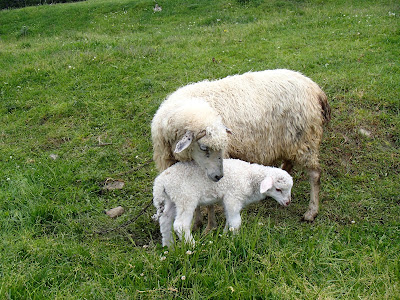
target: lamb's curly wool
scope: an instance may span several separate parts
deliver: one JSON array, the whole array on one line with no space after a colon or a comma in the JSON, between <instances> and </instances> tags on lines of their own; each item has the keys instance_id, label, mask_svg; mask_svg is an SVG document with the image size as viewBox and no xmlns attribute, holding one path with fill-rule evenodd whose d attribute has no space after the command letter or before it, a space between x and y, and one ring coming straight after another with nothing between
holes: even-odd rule
<instances>
[{"instance_id":1,"label":"lamb's curly wool","mask_svg":"<svg viewBox=\"0 0 400 300\"><path fill-rule=\"evenodd\" d=\"M188 129L196 134L206 130L208 134L200 141L212 149L225 151L225 156L265 165L270 165L278 161L284 161L283 168L289 171L295 163L307 169L310 175L311 197L309 209L303 217L311 222L318 213L318 200L320 171L319 160L319 148L323 131L323 124L330 120L330 110L326 96L316 83L298 72L287 70L268 70L258 72L253 72L232 76L216 81L203 81L185 86L168 96L155 115L152 122L152 133L154 158L157 168L161 171L178 161L192 160L190 147L179 153L174 153L175 146ZM227 136L224 125L234 133Z\"/></svg>"},{"instance_id":2,"label":"lamb's curly wool","mask_svg":"<svg viewBox=\"0 0 400 300\"><path fill-rule=\"evenodd\" d=\"M190 230L193 213L198 205L207 205L219 202L223 203L226 216L226 228L235 231L239 229L241 223L240 210L251 203L259 201L268 196L272 197L283 206L289 205L291 196L291 190L293 183L292 177L282 169L252 164L236 159L224 159L224 177L217 182L210 181L204 171L194 162L178 162L160 174L154 181L153 194L153 202L158 211L152 218L159 219L162 236L163 246L170 246L172 242L172 225L180 238L185 237L186 241L193 243L192 236Z\"/></svg>"}]
</instances>

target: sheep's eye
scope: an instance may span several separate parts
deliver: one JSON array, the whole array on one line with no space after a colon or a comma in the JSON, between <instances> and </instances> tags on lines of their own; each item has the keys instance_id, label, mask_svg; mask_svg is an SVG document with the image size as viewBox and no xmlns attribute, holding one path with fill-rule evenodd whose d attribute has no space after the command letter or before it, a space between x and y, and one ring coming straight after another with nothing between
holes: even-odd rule
<instances>
[{"instance_id":1,"label":"sheep's eye","mask_svg":"<svg viewBox=\"0 0 400 300\"><path fill-rule=\"evenodd\" d=\"M204 151L208 151L208 147L202 144L199 144L200 150Z\"/></svg>"},{"instance_id":2,"label":"sheep's eye","mask_svg":"<svg viewBox=\"0 0 400 300\"><path fill-rule=\"evenodd\" d=\"M282 190L277 188L276 187L276 191L282 193Z\"/></svg>"}]
</instances>

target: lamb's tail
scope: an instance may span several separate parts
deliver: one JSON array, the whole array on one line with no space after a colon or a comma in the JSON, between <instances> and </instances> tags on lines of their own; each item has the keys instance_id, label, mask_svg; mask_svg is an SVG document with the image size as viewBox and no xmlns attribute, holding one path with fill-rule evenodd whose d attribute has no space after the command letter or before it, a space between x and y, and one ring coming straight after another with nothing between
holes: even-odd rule
<instances>
[{"instance_id":1,"label":"lamb's tail","mask_svg":"<svg viewBox=\"0 0 400 300\"><path fill-rule=\"evenodd\" d=\"M162 214L163 214L166 200L166 196L165 192L164 187L156 182L155 182L153 190L153 203L156 208L157 209L156 214L153 215L152 218L154 221L158 221Z\"/></svg>"},{"instance_id":2,"label":"lamb's tail","mask_svg":"<svg viewBox=\"0 0 400 300\"><path fill-rule=\"evenodd\" d=\"M318 95L319 102L321 107L321 110L323 118L323 123L326 124L330 121L331 117L331 109L327 99L327 97L326 95L322 90Z\"/></svg>"}]
</instances>

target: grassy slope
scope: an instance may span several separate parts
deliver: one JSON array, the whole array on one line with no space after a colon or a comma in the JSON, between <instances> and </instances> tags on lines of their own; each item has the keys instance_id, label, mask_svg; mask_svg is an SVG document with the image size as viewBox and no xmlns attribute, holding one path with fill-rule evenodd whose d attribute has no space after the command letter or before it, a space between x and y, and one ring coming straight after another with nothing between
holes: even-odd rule
<instances>
[{"instance_id":1,"label":"grassy slope","mask_svg":"<svg viewBox=\"0 0 400 300\"><path fill-rule=\"evenodd\" d=\"M162 13L152 13L153 1L101 0L78 3L0 11L0 262L0 298L165 298L250 298L260 296L283 299L308 298L396 298L400 293L400 230L399 175L400 171L399 62L400 53L399 6L395 1L251 1L245 6L233 1L161 1ZM151 158L150 123L152 116L164 97L181 85L207 78L219 78L232 74L272 68L288 68L301 71L320 84L328 94L333 111L333 118L326 131L321 151L321 162L324 167L321 212L314 224L304 224L299 220L308 202L308 178L300 171L295 172L294 204L285 210L270 201L244 210L243 231L237 237L220 236L218 231L206 237L196 236L200 241L191 255L183 245L165 255L159 244L158 226L150 221L151 210L128 227L105 235L92 235L95 230L115 227L136 215L151 198L152 181L157 174L152 164L132 173L127 172ZM107 178L121 178L127 183L121 191L105 192L101 186ZM119 219L110 221L102 211L118 205L126 207L128 212ZM360 134L360 129L369 130L370 138ZM113 144L98 148L99 141Z\"/></svg>"}]
</instances>

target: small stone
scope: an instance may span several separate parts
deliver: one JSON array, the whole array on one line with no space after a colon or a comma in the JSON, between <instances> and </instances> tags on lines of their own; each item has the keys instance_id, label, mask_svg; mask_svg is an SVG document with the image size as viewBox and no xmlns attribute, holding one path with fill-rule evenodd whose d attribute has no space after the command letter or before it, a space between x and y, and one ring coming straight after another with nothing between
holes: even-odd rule
<instances>
[{"instance_id":1,"label":"small stone","mask_svg":"<svg viewBox=\"0 0 400 300\"><path fill-rule=\"evenodd\" d=\"M112 209L111 209L105 212L109 217L114 218L121 216L124 212L124 208L120 206L117 207Z\"/></svg>"},{"instance_id":2,"label":"small stone","mask_svg":"<svg viewBox=\"0 0 400 300\"><path fill-rule=\"evenodd\" d=\"M162 11L162 7L161 7L157 4L155 4L155 7L153 9L154 12L158 12Z\"/></svg>"},{"instance_id":3,"label":"small stone","mask_svg":"<svg viewBox=\"0 0 400 300\"><path fill-rule=\"evenodd\" d=\"M54 160L58 159L58 155L56 154L50 154L49 157Z\"/></svg>"},{"instance_id":4,"label":"small stone","mask_svg":"<svg viewBox=\"0 0 400 300\"><path fill-rule=\"evenodd\" d=\"M372 135L373 134L369 131L365 129L361 128L360 127L359 132L360 134L365 136L367 137L371 137Z\"/></svg>"},{"instance_id":5,"label":"small stone","mask_svg":"<svg viewBox=\"0 0 400 300\"><path fill-rule=\"evenodd\" d=\"M105 183L103 188L110 191L115 190L121 189L125 186L125 182L121 180L115 180L110 178L108 179L107 179Z\"/></svg>"}]
</instances>

